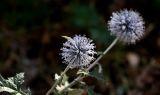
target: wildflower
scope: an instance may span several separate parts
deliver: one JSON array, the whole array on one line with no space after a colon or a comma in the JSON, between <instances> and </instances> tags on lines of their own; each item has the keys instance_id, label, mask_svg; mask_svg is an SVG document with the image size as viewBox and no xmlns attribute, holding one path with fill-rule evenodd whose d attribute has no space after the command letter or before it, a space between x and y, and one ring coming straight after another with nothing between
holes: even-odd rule
<instances>
[{"instance_id":1,"label":"wildflower","mask_svg":"<svg viewBox=\"0 0 160 95\"><path fill-rule=\"evenodd\" d=\"M122 41L125 43L129 44L133 44L137 41L141 39L144 34L144 24L143 19L138 12L132 11L133 10L128 10L124 9L126 10L121 10L120 12L116 12L112 14L111 19L108 23L108 27L111 32L111 34L117 37Z\"/></svg>"},{"instance_id":2,"label":"wildflower","mask_svg":"<svg viewBox=\"0 0 160 95\"><path fill-rule=\"evenodd\" d=\"M67 41L63 44L63 48L61 48L62 51L61 56L62 54L62 59L64 59L63 63L69 64L72 68L77 67L83 67L89 65L91 61L93 61L95 59L94 56L96 53L94 50L95 47L94 44L91 39L87 38L84 36L78 35L74 35L76 36L67 40L69 41Z\"/></svg>"}]
</instances>

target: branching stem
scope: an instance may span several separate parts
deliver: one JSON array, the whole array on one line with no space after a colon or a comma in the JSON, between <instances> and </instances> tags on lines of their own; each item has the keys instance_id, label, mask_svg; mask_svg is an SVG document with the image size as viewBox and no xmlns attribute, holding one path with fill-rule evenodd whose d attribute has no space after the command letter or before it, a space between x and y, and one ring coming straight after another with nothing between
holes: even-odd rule
<instances>
[{"instance_id":1,"label":"branching stem","mask_svg":"<svg viewBox=\"0 0 160 95\"><path fill-rule=\"evenodd\" d=\"M63 80L63 77L68 70L69 70L70 66L68 65L62 73L59 79L57 80L56 81L48 91L46 94L46 95L50 95L50 93L52 93L57 85L61 80L62 78Z\"/></svg>"},{"instance_id":2,"label":"branching stem","mask_svg":"<svg viewBox=\"0 0 160 95\"><path fill-rule=\"evenodd\" d=\"M86 70L87 71L88 71L94 67L103 56L107 53L108 53L109 50L117 43L118 39L117 37L104 52L91 64ZM84 76L80 75L75 79L67 86L59 92L60 94L65 91L69 88L76 84L76 83L84 78Z\"/></svg>"}]
</instances>

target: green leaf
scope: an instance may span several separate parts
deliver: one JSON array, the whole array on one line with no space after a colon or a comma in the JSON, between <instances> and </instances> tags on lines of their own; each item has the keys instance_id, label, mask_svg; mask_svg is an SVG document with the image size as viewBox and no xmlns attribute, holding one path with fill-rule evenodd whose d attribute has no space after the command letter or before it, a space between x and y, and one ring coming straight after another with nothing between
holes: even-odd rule
<instances>
[{"instance_id":1,"label":"green leaf","mask_svg":"<svg viewBox=\"0 0 160 95\"><path fill-rule=\"evenodd\" d=\"M18 92L8 87L0 87L0 92L7 91L5 92L13 93Z\"/></svg>"},{"instance_id":2,"label":"green leaf","mask_svg":"<svg viewBox=\"0 0 160 95\"><path fill-rule=\"evenodd\" d=\"M24 81L24 73L20 73L16 75L16 76L8 78L9 79L4 79L0 74L0 92L1 92L5 91L15 95L31 95L31 91L28 89L22 89L22 84Z\"/></svg>"},{"instance_id":3,"label":"green leaf","mask_svg":"<svg viewBox=\"0 0 160 95\"><path fill-rule=\"evenodd\" d=\"M73 89L69 91L68 94L69 95L82 95L84 91L85 90L79 89Z\"/></svg>"},{"instance_id":4,"label":"green leaf","mask_svg":"<svg viewBox=\"0 0 160 95\"><path fill-rule=\"evenodd\" d=\"M97 68L96 68L88 74L91 75L89 76L96 78L98 80L104 80L104 77L102 73L99 73Z\"/></svg>"}]
</instances>

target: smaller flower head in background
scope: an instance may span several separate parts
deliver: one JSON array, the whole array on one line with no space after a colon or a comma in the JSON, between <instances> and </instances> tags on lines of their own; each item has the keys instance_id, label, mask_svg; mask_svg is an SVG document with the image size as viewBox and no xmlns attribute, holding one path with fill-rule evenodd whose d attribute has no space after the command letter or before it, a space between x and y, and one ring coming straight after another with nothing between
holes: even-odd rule
<instances>
[{"instance_id":1,"label":"smaller flower head in background","mask_svg":"<svg viewBox=\"0 0 160 95\"><path fill-rule=\"evenodd\" d=\"M72 38L68 38L70 37L66 38L69 39L64 43L63 44L63 48L61 48L62 54L61 52L62 58L63 59L64 59L63 63L65 63L69 65L70 66L72 67L70 68L81 67L88 66L92 60L93 61L95 59L94 56L96 53L94 49L95 49L95 46L91 39L87 38L84 36L78 35L76 35Z\"/></svg>"},{"instance_id":2,"label":"smaller flower head in background","mask_svg":"<svg viewBox=\"0 0 160 95\"><path fill-rule=\"evenodd\" d=\"M132 11L133 10L128 10L124 9L126 10L122 10L119 12L112 13L111 19L108 23L108 27L111 32L111 34L119 38L119 40L120 40L125 43L130 44L134 44L134 43L142 38L144 34L144 23L143 19L138 12Z\"/></svg>"}]
</instances>

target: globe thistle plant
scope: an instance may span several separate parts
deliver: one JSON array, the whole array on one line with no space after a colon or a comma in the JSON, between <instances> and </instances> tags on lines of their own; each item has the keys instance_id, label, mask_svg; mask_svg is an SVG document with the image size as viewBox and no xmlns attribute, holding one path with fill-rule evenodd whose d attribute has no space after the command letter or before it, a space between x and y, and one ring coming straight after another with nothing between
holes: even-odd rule
<instances>
[{"instance_id":1,"label":"globe thistle plant","mask_svg":"<svg viewBox=\"0 0 160 95\"><path fill-rule=\"evenodd\" d=\"M141 39L144 34L144 24L143 19L138 12L132 11L133 10L128 10L124 9L126 10L122 10L119 12L114 12L111 17L111 19L108 23L108 27L111 32L111 34L119 38L119 40L120 40L125 43L129 44L133 44L137 41Z\"/></svg>"},{"instance_id":2,"label":"globe thistle plant","mask_svg":"<svg viewBox=\"0 0 160 95\"><path fill-rule=\"evenodd\" d=\"M90 62L94 60L94 56L96 53L94 49L95 49L95 46L93 42L92 44L92 40L84 36L79 35L75 35L73 38L69 38L63 45L63 48L61 48L62 54L61 52L62 58L63 59L64 59L63 63L65 63L69 65L69 66L73 68L76 67L82 67L86 66L90 64Z\"/></svg>"},{"instance_id":3,"label":"globe thistle plant","mask_svg":"<svg viewBox=\"0 0 160 95\"><path fill-rule=\"evenodd\" d=\"M50 95L50 93L54 92L59 94L63 94L63 92L68 92L71 87L82 80L82 79L91 74L89 71L98 64L101 58L108 53L117 42L119 40L123 41L125 43L129 44L133 44L135 43L143 37L144 33L144 23L142 17L138 14L140 13L130 10L121 10L123 11L113 13L111 17L111 19L108 23L108 27L111 32L112 35L116 36L115 40L113 40L113 41L95 60L94 56L96 53L94 49L95 49L95 45L92 41L92 40L86 37L87 36L76 35L72 38L64 36L67 40L64 44L63 42L63 46L61 49L61 54L63 61L63 63L68 64L66 68L61 74L57 79L57 74L55 77L56 81L52 86L50 90L48 91L46 95ZM76 67L80 69L77 71L77 75L78 75L74 80L66 85L62 85L61 81L64 77L67 71L71 68L75 68ZM81 67L87 67L85 68L81 69L83 68Z\"/></svg>"}]
</instances>

